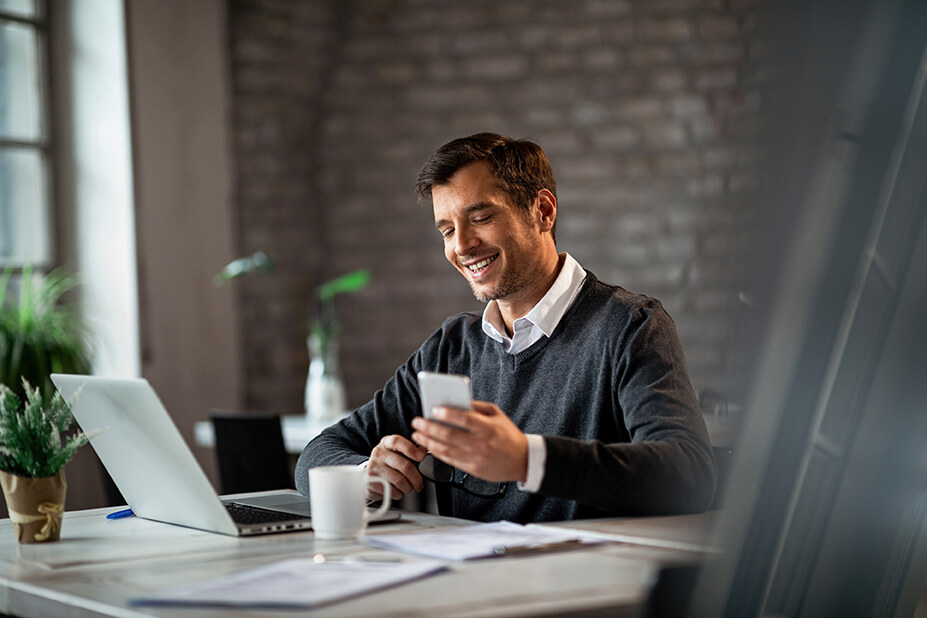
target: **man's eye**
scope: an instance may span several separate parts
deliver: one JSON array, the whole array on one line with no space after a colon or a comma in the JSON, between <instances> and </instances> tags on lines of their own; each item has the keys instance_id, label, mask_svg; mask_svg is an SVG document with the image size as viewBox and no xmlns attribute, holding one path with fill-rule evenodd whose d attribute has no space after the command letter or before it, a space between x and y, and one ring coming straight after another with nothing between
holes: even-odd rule
<instances>
[{"instance_id":1,"label":"man's eye","mask_svg":"<svg viewBox=\"0 0 927 618\"><path fill-rule=\"evenodd\" d=\"M489 221L492 217L491 215L487 215L485 216L477 217L472 220L474 224L479 224L484 223Z\"/></svg>"},{"instance_id":2,"label":"man's eye","mask_svg":"<svg viewBox=\"0 0 927 618\"><path fill-rule=\"evenodd\" d=\"M449 238L452 235L454 230L450 228L446 229L440 231L441 236L445 239Z\"/></svg>"}]
</instances>

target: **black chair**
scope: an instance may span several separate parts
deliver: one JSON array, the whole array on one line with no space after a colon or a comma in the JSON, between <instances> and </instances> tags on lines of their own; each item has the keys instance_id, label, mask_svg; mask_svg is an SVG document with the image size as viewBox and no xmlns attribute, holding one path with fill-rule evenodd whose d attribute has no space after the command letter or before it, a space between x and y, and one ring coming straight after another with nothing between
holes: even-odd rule
<instances>
[{"instance_id":1,"label":"black chair","mask_svg":"<svg viewBox=\"0 0 927 618\"><path fill-rule=\"evenodd\" d=\"M219 467L221 490L223 494L294 488L292 470L284 444L280 418L278 415L241 413L212 410L209 415L214 429L216 453Z\"/></svg>"}]
</instances>

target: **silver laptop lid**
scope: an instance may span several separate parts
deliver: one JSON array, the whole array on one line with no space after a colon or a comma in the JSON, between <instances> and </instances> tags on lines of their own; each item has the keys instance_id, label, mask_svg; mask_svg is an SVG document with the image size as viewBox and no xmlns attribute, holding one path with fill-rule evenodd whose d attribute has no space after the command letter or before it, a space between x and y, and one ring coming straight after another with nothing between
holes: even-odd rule
<instances>
[{"instance_id":1,"label":"silver laptop lid","mask_svg":"<svg viewBox=\"0 0 927 618\"><path fill-rule=\"evenodd\" d=\"M122 379L77 375L52 374L51 379L68 402L83 387L79 397L72 407L74 417L85 432L106 428L102 433L91 439L92 446L131 508L139 517L237 536L238 530L150 384L145 379Z\"/></svg>"}]
</instances>

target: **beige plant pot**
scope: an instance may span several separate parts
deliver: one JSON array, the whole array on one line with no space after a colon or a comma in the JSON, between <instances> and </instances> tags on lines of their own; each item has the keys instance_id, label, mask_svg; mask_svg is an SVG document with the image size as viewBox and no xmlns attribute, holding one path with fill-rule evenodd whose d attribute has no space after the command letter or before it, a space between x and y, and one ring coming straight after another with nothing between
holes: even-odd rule
<instances>
[{"instance_id":1,"label":"beige plant pot","mask_svg":"<svg viewBox=\"0 0 927 618\"><path fill-rule=\"evenodd\" d=\"M43 478L27 478L14 475L0 470L0 481L9 513L19 543L25 544L59 541L67 484L63 468L57 475Z\"/></svg>"}]
</instances>

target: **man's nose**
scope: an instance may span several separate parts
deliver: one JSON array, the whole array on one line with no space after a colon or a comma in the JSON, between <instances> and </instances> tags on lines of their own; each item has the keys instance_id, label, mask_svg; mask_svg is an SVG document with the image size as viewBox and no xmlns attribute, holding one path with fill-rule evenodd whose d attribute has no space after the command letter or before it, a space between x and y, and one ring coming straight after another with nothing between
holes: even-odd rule
<instances>
[{"instance_id":1,"label":"man's nose","mask_svg":"<svg viewBox=\"0 0 927 618\"><path fill-rule=\"evenodd\" d=\"M455 232L455 253L460 256L468 255L478 245L479 241L477 237L469 226L459 226Z\"/></svg>"}]
</instances>

